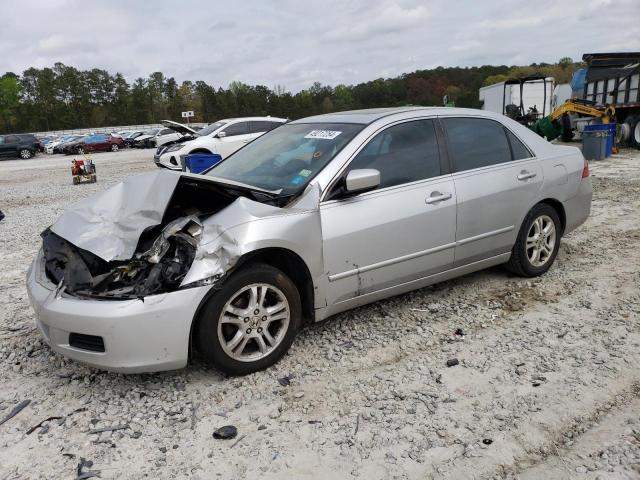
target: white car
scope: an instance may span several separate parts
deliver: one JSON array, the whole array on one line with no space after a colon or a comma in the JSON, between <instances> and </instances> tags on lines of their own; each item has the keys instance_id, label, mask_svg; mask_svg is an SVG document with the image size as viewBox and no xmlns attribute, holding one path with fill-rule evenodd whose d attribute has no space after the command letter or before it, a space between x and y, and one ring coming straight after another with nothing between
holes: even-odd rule
<instances>
[{"instance_id":1,"label":"white car","mask_svg":"<svg viewBox=\"0 0 640 480\"><path fill-rule=\"evenodd\" d=\"M184 136L173 128L157 128L155 129L151 129L135 139L132 144L132 148L155 148L177 141Z\"/></svg>"},{"instance_id":2,"label":"white car","mask_svg":"<svg viewBox=\"0 0 640 480\"><path fill-rule=\"evenodd\" d=\"M169 146L159 147L154 157L155 165L175 170L182 170L180 156L195 153L218 154L224 159L246 144L265 133L287 122L287 119L272 117L245 117L239 118L224 119L211 124L198 131L195 139L183 142L177 142ZM184 125L176 124L186 128Z\"/></svg>"}]
</instances>

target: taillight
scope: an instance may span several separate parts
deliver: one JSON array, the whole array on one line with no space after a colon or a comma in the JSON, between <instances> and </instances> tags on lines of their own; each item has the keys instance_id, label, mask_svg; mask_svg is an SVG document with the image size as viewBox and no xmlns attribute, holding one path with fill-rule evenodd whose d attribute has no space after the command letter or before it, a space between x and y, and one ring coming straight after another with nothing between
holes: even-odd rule
<instances>
[{"instance_id":1,"label":"taillight","mask_svg":"<svg viewBox=\"0 0 640 480\"><path fill-rule=\"evenodd\" d=\"M585 159L584 161L584 165L582 173L582 178L584 178L589 177L590 173L589 172L589 165L588 160Z\"/></svg>"}]
</instances>

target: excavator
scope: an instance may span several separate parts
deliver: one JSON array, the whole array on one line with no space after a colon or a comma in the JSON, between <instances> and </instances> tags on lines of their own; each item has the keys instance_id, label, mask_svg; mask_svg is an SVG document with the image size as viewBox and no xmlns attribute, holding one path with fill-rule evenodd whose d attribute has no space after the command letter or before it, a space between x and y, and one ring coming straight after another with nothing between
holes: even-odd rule
<instances>
[{"instance_id":1,"label":"excavator","mask_svg":"<svg viewBox=\"0 0 640 480\"><path fill-rule=\"evenodd\" d=\"M596 118L600 118L603 124L608 124L615 119L615 108L609 104L603 109L599 109L592 106L586 101L578 99L568 99L563 104L558 107L549 115L534 122L528 127L539 135L550 141L561 136L568 139L571 139L571 124L569 120L568 114L573 113Z\"/></svg>"}]
</instances>

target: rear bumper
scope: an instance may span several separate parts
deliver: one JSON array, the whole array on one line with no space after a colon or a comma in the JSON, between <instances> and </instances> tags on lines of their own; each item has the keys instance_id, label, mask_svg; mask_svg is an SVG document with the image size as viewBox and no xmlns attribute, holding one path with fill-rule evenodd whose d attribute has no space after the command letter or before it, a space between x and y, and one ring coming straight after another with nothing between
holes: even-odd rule
<instances>
[{"instance_id":1,"label":"rear bumper","mask_svg":"<svg viewBox=\"0 0 640 480\"><path fill-rule=\"evenodd\" d=\"M564 206L566 218L565 234L573 230L585 222L590 213L592 197L592 186L590 178L586 178L582 179L576 195L564 202Z\"/></svg>"},{"instance_id":2,"label":"rear bumper","mask_svg":"<svg viewBox=\"0 0 640 480\"><path fill-rule=\"evenodd\" d=\"M208 287L199 287L146 297L142 300L103 300L83 299L57 294L56 288L44 274L42 254L39 253L27 274L27 288L29 297L36 314L36 323L46 341L54 351L73 359L101 369L127 373L136 373L169 370L185 367L188 360L190 331L193 319L201 302L208 291ZM74 347L69 344L70 333L102 337L105 352L97 352Z\"/></svg>"}]
</instances>

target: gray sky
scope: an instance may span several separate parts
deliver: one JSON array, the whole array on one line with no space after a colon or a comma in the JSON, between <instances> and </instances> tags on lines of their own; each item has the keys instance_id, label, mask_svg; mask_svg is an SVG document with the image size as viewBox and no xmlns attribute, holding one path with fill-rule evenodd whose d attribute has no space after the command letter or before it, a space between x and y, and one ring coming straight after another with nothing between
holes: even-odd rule
<instances>
[{"instance_id":1,"label":"gray sky","mask_svg":"<svg viewBox=\"0 0 640 480\"><path fill-rule=\"evenodd\" d=\"M83 69L96 67L123 73L129 81L157 70L178 80L203 80L215 86L226 86L234 80L271 87L281 85L294 92L309 86L315 81L330 85L349 84L439 66L466 66L553 62L566 55L578 60L587 51L640 51L640 0L463 0L325 0L321 1L289 0L245 0L223 1L173 0L138 1L102 0L14 0L3 3L0 33L0 74L6 71L18 73L31 66L51 66L58 61Z\"/></svg>"}]
</instances>

